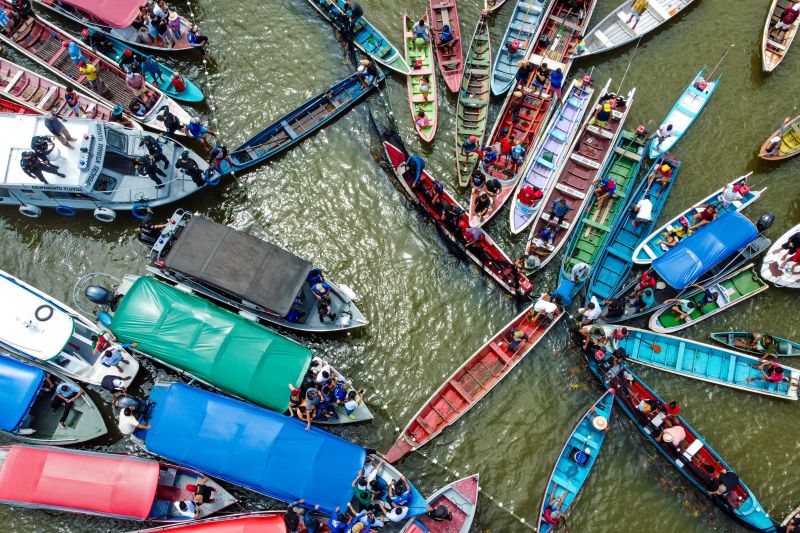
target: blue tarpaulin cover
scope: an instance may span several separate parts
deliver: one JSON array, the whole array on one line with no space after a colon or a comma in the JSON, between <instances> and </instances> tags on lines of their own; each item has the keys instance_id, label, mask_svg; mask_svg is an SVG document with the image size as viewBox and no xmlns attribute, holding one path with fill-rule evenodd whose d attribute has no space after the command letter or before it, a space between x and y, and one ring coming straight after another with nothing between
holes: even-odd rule
<instances>
[{"instance_id":1,"label":"blue tarpaulin cover","mask_svg":"<svg viewBox=\"0 0 800 533\"><path fill-rule=\"evenodd\" d=\"M707 271L751 242L757 237L758 231L753 223L738 212L728 212L702 227L690 237L685 238L667 253L653 261L653 269L673 288L682 290L690 285Z\"/></svg>"},{"instance_id":2,"label":"blue tarpaulin cover","mask_svg":"<svg viewBox=\"0 0 800 533\"><path fill-rule=\"evenodd\" d=\"M15 360L7 357L0 356L0 429L11 432L15 431L24 419L37 395L45 376L45 372L41 369Z\"/></svg>"}]
</instances>

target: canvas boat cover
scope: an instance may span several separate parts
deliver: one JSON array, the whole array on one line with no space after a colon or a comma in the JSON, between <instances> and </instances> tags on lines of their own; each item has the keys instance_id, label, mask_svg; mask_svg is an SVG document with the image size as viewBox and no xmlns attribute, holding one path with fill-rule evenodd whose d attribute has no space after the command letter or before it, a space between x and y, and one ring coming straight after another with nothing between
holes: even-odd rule
<instances>
[{"instance_id":1,"label":"canvas boat cover","mask_svg":"<svg viewBox=\"0 0 800 533\"><path fill-rule=\"evenodd\" d=\"M270 516L244 516L240 517L219 519L220 518L213 518L207 521L183 526L169 528L169 532L194 533L287 533L285 522L282 514Z\"/></svg>"},{"instance_id":2,"label":"canvas boat cover","mask_svg":"<svg viewBox=\"0 0 800 533\"><path fill-rule=\"evenodd\" d=\"M159 477L159 462L132 456L101 454L48 447L11 446L0 468L0 502L31 507L111 516L129 519L143 520L148 517L155 498Z\"/></svg>"},{"instance_id":3,"label":"canvas boat cover","mask_svg":"<svg viewBox=\"0 0 800 533\"><path fill-rule=\"evenodd\" d=\"M131 25L131 24L138 14L140 7L147 4L148 0L60 0L65 4L73 7L84 13L94 17L102 21L111 26L118 28L124 28Z\"/></svg>"},{"instance_id":4,"label":"canvas boat cover","mask_svg":"<svg viewBox=\"0 0 800 533\"><path fill-rule=\"evenodd\" d=\"M738 212L730 212L720 216L700 229L694 234L680 242L668 252L653 261L653 268L669 285L678 290L683 290L709 270L753 241L758 235L758 230L750 220Z\"/></svg>"},{"instance_id":5,"label":"canvas boat cover","mask_svg":"<svg viewBox=\"0 0 800 533\"><path fill-rule=\"evenodd\" d=\"M287 315L298 293L302 287L312 267L311 263L277 246L229 227L198 216L194 214L176 239L165 259L165 268L182 273L196 280L240 297L283 316Z\"/></svg>"},{"instance_id":6,"label":"canvas boat cover","mask_svg":"<svg viewBox=\"0 0 800 533\"><path fill-rule=\"evenodd\" d=\"M148 401L155 403L149 422L151 429L140 432L148 451L176 463L286 502L302 499L312 505L319 504L323 514L332 514L337 506L344 510L353 495L352 482L362 467L366 454L363 448L314 427L307 431L304 422L228 397L178 383L154 386Z\"/></svg>"},{"instance_id":7,"label":"canvas boat cover","mask_svg":"<svg viewBox=\"0 0 800 533\"><path fill-rule=\"evenodd\" d=\"M0 429L5 431L12 432L18 429L36 398L45 377L45 372L41 369L15 360L8 357L0 356Z\"/></svg>"},{"instance_id":8,"label":"canvas boat cover","mask_svg":"<svg viewBox=\"0 0 800 533\"><path fill-rule=\"evenodd\" d=\"M263 406L282 412L287 409L290 395L289 384L299 387L307 371L312 355L310 350L258 324L217 306L203 298L183 292L169 285L148 277L141 277L131 286L118 307L109 328L122 343L138 342L137 349L152 357L195 376L219 388Z\"/></svg>"}]
</instances>

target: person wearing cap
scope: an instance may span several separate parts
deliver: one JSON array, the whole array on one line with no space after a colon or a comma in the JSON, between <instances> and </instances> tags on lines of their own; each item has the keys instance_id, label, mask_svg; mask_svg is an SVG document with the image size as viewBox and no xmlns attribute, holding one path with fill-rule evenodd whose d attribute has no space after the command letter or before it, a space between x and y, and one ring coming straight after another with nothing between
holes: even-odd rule
<instances>
[{"instance_id":1,"label":"person wearing cap","mask_svg":"<svg viewBox=\"0 0 800 533\"><path fill-rule=\"evenodd\" d=\"M167 105L163 105L159 110L159 113L156 118L163 123L167 131L166 135L169 137L174 137L176 132L184 129L184 126L177 117L170 112Z\"/></svg>"},{"instance_id":2,"label":"person wearing cap","mask_svg":"<svg viewBox=\"0 0 800 533\"><path fill-rule=\"evenodd\" d=\"M141 138L138 146L145 148L156 163L163 163L164 168L168 167L170 162L164 154L162 147L158 140L151 135L143 135Z\"/></svg>"},{"instance_id":3,"label":"person wearing cap","mask_svg":"<svg viewBox=\"0 0 800 533\"><path fill-rule=\"evenodd\" d=\"M134 65L137 61L132 50L130 48L126 48L123 52L118 62L119 67L126 72L131 72L133 63Z\"/></svg>"},{"instance_id":4,"label":"person wearing cap","mask_svg":"<svg viewBox=\"0 0 800 533\"><path fill-rule=\"evenodd\" d=\"M555 490L558 486L554 486L549 502L544 508L541 517L544 522L551 525L557 525L560 521L565 519L564 515L561 512L561 508L564 502L566 491L563 491L559 496L555 497Z\"/></svg>"},{"instance_id":5,"label":"person wearing cap","mask_svg":"<svg viewBox=\"0 0 800 533\"><path fill-rule=\"evenodd\" d=\"M665 141L674 135L673 132L673 125L669 123L659 127L659 128L648 137L649 140L653 140L656 147L660 146Z\"/></svg>"},{"instance_id":6,"label":"person wearing cap","mask_svg":"<svg viewBox=\"0 0 800 533\"><path fill-rule=\"evenodd\" d=\"M610 103L606 102L597 106L593 114L593 115L588 124L591 126L596 126L600 128L604 128L611 117L612 109Z\"/></svg>"},{"instance_id":7,"label":"person wearing cap","mask_svg":"<svg viewBox=\"0 0 800 533\"><path fill-rule=\"evenodd\" d=\"M180 158L175 164L175 168L182 169L185 174L190 177L197 187L203 187L205 184L204 173L195 161L190 156L190 152L187 150L182 150Z\"/></svg>"},{"instance_id":8,"label":"person wearing cap","mask_svg":"<svg viewBox=\"0 0 800 533\"><path fill-rule=\"evenodd\" d=\"M440 33L440 37L437 46L444 48L452 48L460 38L454 36L451 27L447 24L443 24Z\"/></svg>"},{"instance_id":9,"label":"person wearing cap","mask_svg":"<svg viewBox=\"0 0 800 533\"><path fill-rule=\"evenodd\" d=\"M659 183L660 187L656 195L657 198L667 186L672 177L673 169L669 164L665 163L658 165L648 176L647 179L647 190L655 183Z\"/></svg>"},{"instance_id":10,"label":"person wearing cap","mask_svg":"<svg viewBox=\"0 0 800 533\"><path fill-rule=\"evenodd\" d=\"M56 412L59 407L64 406L64 410L59 421L59 426L63 428L75 401L85 393L78 385L64 382L56 387L56 393L51 403L52 412Z\"/></svg>"},{"instance_id":11,"label":"person wearing cap","mask_svg":"<svg viewBox=\"0 0 800 533\"><path fill-rule=\"evenodd\" d=\"M533 80L533 83L536 88L534 95L541 94L551 75L551 71L544 60L536 69Z\"/></svg>"},{"instance_id":12,"label":"person wearing cap","mask_svg":"<svg viewBox=\"0 0 800 533\"><path fill-rule=\"evenodd\" d=\"M602 313L602 308L597 300L596 296L592 295L590 300L586 307L579 309L579 314L584 317L580 324L585 326L592 323L600 317Z\"/></svg>"},{"instance_id":13,"label":"person wearing cap","mask_svg":"<svg viewBox=\"0 0 800 533\"><path fill-rule=\"evenodd\" d=\"M782 138L779 134L771 138L765 149L765 155L772 157L779 155L782 144Z\"/></svg>"},{"instance_id":14,"label":"person wearing cap","mask_svg":"<svg viewBox=\"0 0 800 533\"><path fill-rule=\"evenodd\" d=\"M648 196L645 196L634 205L631 210L635 215L632 225L634 226L652 221L652 214L653 206L652 202Z\"/></svg>"},{"instance_id":15,"label":"person wearing cap","mask_svg":"<svg viewBox=\"0 0 800 533\"><path fill-rule=\"evenodd\" d=\"M473 135L469 135L463 142L461 146L462 151L465 156L471 153L478 153L479 157L482 157L482 152L480 146L480 142L477 136Z\"/></svg>"},{"instance_id":16,"label":"person wearing cap","mask_svg":"<svg viewBox=\"0 0 800 533\"><path fill-rule=\"evenodd\" d=\"M156 183L156 188L161 188L165 186L159 177L160 176L166 177L166 175L156 164L150 155L144 155L133 158L134 169L142 176L146 176Z\"/></svg>"},{"instance_id":17,"label":"person wearing cap","mask_svg":"<svg viewBox=\"0 0 800 533\"><path fill-rule=\"evenodd\" d=\"M207 36L199 34L199 28L194 24L192 24L187 33L186 37L188 42L195 48L200 51L201 55L205 55L205 49L209 43L209 39Z\"/></svg>"}]
</instances>

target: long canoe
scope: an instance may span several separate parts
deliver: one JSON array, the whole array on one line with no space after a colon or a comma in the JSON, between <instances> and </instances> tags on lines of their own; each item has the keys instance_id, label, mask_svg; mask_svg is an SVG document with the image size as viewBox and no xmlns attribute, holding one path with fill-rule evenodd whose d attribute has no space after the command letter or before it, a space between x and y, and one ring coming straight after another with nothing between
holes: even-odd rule
<instances>
[{"instance_id":1,"label":"long canoe","mask_svg":"<svg viewBox=\"0 0 800 533\"><path fill-rule=\"evenodd\" d=\"M572 269L581 264L588 265L593 270L605 248L612 230L623 213L623 209L637 177L645 150L646 136L635 132L623 131L619 138L609 162L600 177L615 180L616 188L614 195L599 206L594 200L594 194L590 197L588 206L571 236L563 254L560 275L560 285L569 280L569 293L565 295L567 300L571 301L588 279L580 280L573 279Z\"/></svg>"},{"instance_id":2,"label":"long canoe","mask_svg":"<svg viewBox=\"0 0 800 533\"><path fill-rule=\"evenodd\" d=\"M456 159L456 167L459 183L462 187L466 185L473 170L479 159L479 155L476 151L469 154L464 153L462 146L463 142L471 136L475 136L480 143L484 136L488 115L490 91L491 46L487 18L485 12L482 12L471 41L469 49L466 57L456 111L455 149Z\"/></svg>"},{"instance_id":3,"label":"long canoe","mask_svg":"<svg viewBox=\"0 0 800 533\"><path fill-rule=\"evenodd\" d=\"M762 145L759 151L759 157L766 160L778 160L790 158L800 153L800 115L793 118L787 117L782 126L771 134ZM780 137L781 143L777 152L770 155L768 152L773 138Z\"/></svg>"},{"instance_id":4,"label":"long canoe","mask_svg":"<svg viewBox=\"0 0 800 533\"><path fill-rule=\"evenodd\" d=\"M561 167L564 163L576 140L576 136L582 123L594 91L591 81L588 77L583 80L573 80L559 109L555 114L536 145L528 155L521 177L515 188L509 216L511 232L517 234L530 225L542 204L540 200L528 202L519 196L525 187L533 187L540 190L545 194L554 183Z\"/></svg>"},{"instance_id":5,"label":"long canoe","mask_svg":"<svg viewBox=\"0 0 800 533\"><path fill-rule=\"evenodd\" d=\"M667 233L682 229L679 219L684 218L691 224L695 214L703 210L704 206L711 205L715 206L719 215L729 212L742 210L758 200L766 189L766 187L757 191L749 191L744 195L738 195L740 199L729 202L726 206L721 196L727 189L732 191L734 185L745 182L747 176L743 176L733 180L723 187L715 191L710 195L679 214L653 232L640 243L633 252L634 263L641 265L649 264L657 258L668 252L670 248L666 244L662 244L658 241L663 241ZM683 238L690 238L691 234Z\"/></svg>"},{"instance_id":6,"label":"long canoe","mask_svg":"<svg viewBox=\"0 0 800 533\"><path fill-rule=\"evenodd\" d=\"M762 67L765 72L771 72L780 64L788 51L795 37L798 27L797 21L787 30L779 30L774 26L780 19L783 14L784 10L790 7L795 3L791 0L772 0L762 35Z\"/></svg>"},{"instance_id":7,"label":"long canoe","mask_svg":"<svg viewBox=\"0 0 800 533\"><path fill-rule=\"evenodd\" d=\"M710 317L720 313L768 289L768 285L759 277L752 262L741 269L705 288L716 293L717 297L715 301L703 305L704 291L697 289L686 294L681 298L693 301L696 306L693 312L684 320L680 320L675 312L668 306L663 308L651 316L649 326L651 330L661 333L670 333L684 329Z\"/></svg>"},{"instance_id":8,"label":"long canoe","mask_svg":"<svg viewBox=\"0 0 800 533\"><path fill-rule=\"evenodd\" d=\"M599 455L606 436L606 430L611 416L615 393L614 389L608 389L581 418L574 428L561 451L548 481L539 512L538 529L539 533L547 533L553 530L555 526L544 519L545 510L553 499L558 499L561 503L558 509L561 513L567 513L576 499ZM604 425L599 429L595 423Z\"/></svg>"},{"instance_id":9,"label":"long canoe","mask_svg":"<svg viewBox=\"0 0 800 533\"><path fill-rule=\"evenodd\" d=\"M4 96L0 96L0 112L5 113L37 114L43 114L32 107L20 104L8 99Z\"/></svg>"},{"instance_id":10,"label":"long canoe","mask_svg":"<svg viewBox=\"0 0 800 533\"><path fill-rule=\"evenodd\" d=\"M498 96L504 94L514 85L519 61L523 60L532 48L533 38L544 19L544 13L550 10L550 7L555 0L517 0L515 7L505 33L502 39L492 68L491 89L493 94ZM510 52L508 45L516 41L520 45L514 53Z\"/></svg>"},{"instance_id":11,"label":"long canoe","mask_svg":"<svg viewBox=\"0 0 800 533\"><path fill-rule=\"evenodd\" d=\"M388 142L384 142L385 152L395 174L407 194L414 198L426 215L433 220L443 237L463 253L510 294L527 294L534 288L525 275L519 272L507 254L486 234L474 244L467 246L460 225L467 223L468 215L454 197L446 189L441 193L439 204L433 204L434 190L434 178L426 171L422 171L419 176L419 182L415 187L413 184L415 176L406 171L407 156L400 149ZM443 216L445 206L451 206L461 215L448 222Z\"/></svg>"},{"instance_id":12,"label":"long canoe","mask_svg":"<svg viewBox=\"0 0 800 533\"><path fill-rule=\"evenodd\" d=\"M444 25L448 25L455 42L452 46L435 46L437 64L449 90L454 93L459 92L463 73L463 53L460 28L457 9L456 0L430 0L431 31L432 39L437 39L437 43Z\"/></svg>"},{"instance_id":13,"label":"long canoe","mask_svg":"<svg viewBox=\"0 0 800 533\"><path fill-rule=\"evenodd\" d=\"M653 31L671 20L692 4L695 0L649 0L645 10L638 21L631 20L631 1L627 0L611 12L587 33L584 38L585 51L580 56L587 56L608 51L632 42Z\"/></svg>"},{"instance_id":14,"label":"long canoe","mask_svg":"<svg viewBox=\"0 0 800 533\"><path fill-rule=\"evenodd\" d=\"M769 249L764 258L761 269L761 277L779 287L792 288L800 288L800 264L796 263L787 263L782 267L782 262L790 257L789 250L783 248L792 236L800 232L800 224L798 224L780 237Z\"/></svg>"},{"instance_id":15,"label":"long canoe","mask_svg":"<svg viewBox=\"0 0 800 533\"><path fill-rule=\"evenodd\" d=\"M658 137L654 138L650 145L650 158L654 159L660 155L669 152L682 137L698 117L713 94L719 82L721 75L712 81L708 81L703 78L705 67L698 72L698 73L684 91L660 126L664 127L672 125L672 134L661 142ZM707 85L702 89L697 86L701 81Z\"/></svg>"},{"instance_id":16,"label":"long canoe","mask_svg":"<svg viewBox=\"0 0 800 533\"><path fill-rule=\"evenodd\" d=\"M753 367L759 365L759 358L697 341L665 334L660 334L637 328L627 327L629 335L622 340L610 342L614 346L624 348L628 360L650 367L681 376L739 390L790 400L798 400L797 388L800 371L782 364L786 378L782 382L775 384L758 378L762 375L760 369ZM607 325L601 327L607 337L613 332L615 326Z\"/></svg>"},{"instance_id":17,"label":"long canoe","mask_svg":"<svg viewBox=\"0 0 800 533\"><path fill-rule=\"evenodd\" d=\"M610 298L619 290L633 268L632 253L645 236L650 232L664 205L681 167L682 162L662 156L650 168L648 175L660 165L667 163L672 167L671 179L660 195L653 197L648 186L646 176L638 185L628 200L613 228L606 247L601 252L588 285L587 300L594 295L600 301ZM651 221L634 225L635 215L631 209L644 197L649 197L653 205ZM655 187L660 186L654 182Z\"/></svg>"},{"instance_id":18,"label":"long canoe","mask_svg":"<svg viewBox=\"0 0 800 533\"><path fill-rule=\"evenodd\" d=\"M413 26L418 22L404 14L404 48L405 56L411 70L407 78L407 86L410 108L416 131L424 141L431 142L436 134L438 119L438 94L435 71L432 39L418 47L413 36ZM425 78L427 78L429 89L427 98L421 93L420 86ZM420 125L417 118L419 111L423 111L427 117L427 125ZM427 24L429 20L427 12L423 18Z\"/></svg>"},{"instance_id":19,"label":"long canoe","mask_svg":"<svg viewBox=\"0 0 800 533\"><path fill-rule=\"evenodd\" d=\"M82 91L91 95L100 102L111 108L120 104L126 111L134 97L133 92L126 86L126 74L110 59L93 51L82 42L73 40L65 31L33 15L22 23L16 25L11 33L0 32L0 38L17 51ZM148 83L143 94L140 98L145 104L146 112L143 117L125 116L156 130L165 131L164 124L156 119L161 107L166 106L183 124L187 124L192 117L174 101ZM91 87L70 58L62 42L75 43L84 57L97 69L99 77L111 93L101 94ZM9 12L13 9L7 0L0 0L0 7Z\"/></svg>"},{"instance_id":20,"label":"long canoe","mask_svg":"<svg viewBox=\"0 0 800 533\"><path fill-rule=\"evenodd\" d=\"M533 39L533 46L527 58L532 64L538 65L544 61L551 70L561 69L566 81L573 60L576 56L575 51L585 32L597 4L597 0L583 0L582 7L576 10L569 6L570 2L556 1L551 4L546 16Z\"/></svg>"},{"instance_id":21,"label":"long canoe","mask_svg":"<svg viewBox=\"0 0 800 533\"><path fill-rule=\"evenodd\" d=\"M308 0L313 7L347 39L349 34L352 33L352 41L354 45L381 64L406 76L411 70L396 47L373 25L363 15L350 24L344 10L345 0ZM352 32L348 31L352 23Z\"/></svg>"},{"instance_id":22,"label":"long canoe","mask_svg":"<svg viewBox=\"0 0 800 533\"><path fill-rule=\"evenodd\" d=\"M130 533L154 533L169 532L192 533L230 533L234 531L242 533L248 532L269 533L288 533L284 520L285 511L259 511L257 512L241 513L220 516L197 520L191 520L176 524L165 525L152 528L137 530Z\"/></svg>"},{"instance_id":23,"label":"long canoe","mask_svg":"<svg viewBox=\"0 0 800 533\"><path fill-rule=\"evenodd\" d=\"M540 249L541 269L560 252L584 211L589 201L594 198L595 182L599 175L604 170L623 127L633 101L635 89L631 89L625 98L611 98L615 102L612 114L605 126L591 125L587 121L580 132L570 154L560 171L554 185L542 199L542 206L532 223L526 246L529 249L537 234L547 227L557 228L557 234ZM572 208L558 225L548 210L553 203L563 199ZM597 104L602 107L604 97L612 96L607 93L608 82Z\"/></svg>"},{"instance_id":24,"label":"long canoe","mask_svg":"<svg viewBox=\"0 0 800 533\"><path fill-rule=\"evenodd\" d=\"M426 515L422 515L409 521L403 528L401 533L469 533L477 508L477 502L479 494L479 475L476 474L449 484L434 492L427 500L428 506L435 509L440 506L446 507L452 518L447 521L435 521Z\"/></svg>"},{"instance_id":25,"label":"long canoe","mask_svg":"<svg viewBox=\"0 0 800 533\"><path fill-rule=\"evenodd\" d=\"M532 306L529 306L490 339L451 375L445 381L412 418L387 453L387 459L391 462L397 461L413 450L427 443L440 434L443 430L457 421L494 388L541 340L565 313L558 314L548 325L532 322ZM522 330L530 338L518 346L516 351L509 351L508 346L509 341L508 336L515 330Z\"/></svg>"},{"instance_id":26,"label":"long canoe","mask_svg":"<svg viewBox=\"0 0 800 533\"><path fill-rule=\"evenodd\" d=\"M728 332L715 332L710 334L711 339L726 346L735 350L746 352L761 357L766 353L762 350L747 347L754 345L754 333L745 331L732 331ZM776 344L776 351L775 355L779 357L800 356L800 343L779 337L773 336L772 337ZM759 334L760 338L766 334Z\"/></svg>"},{"instance_id":27,"label":"long canoe","mask_svg":"<svg viewBox=\"0 0 800 533\"><path fill-rule=\"evenodd\" d=\"M649 387L632 371L623 364L611 366L597 361L593 355L584 353L591 371L604 387L616 390L616 402L645 437L677 471L732 519L746 527L761 533L778 533L774 523L752 492L742 480L725 495L709 495L718 485L710 474L719 474L724 469L732 473L733 469L680 415L673 421L686 431L685 446L682 452L670 444L656 438L660 433L664 418L663 413L657 412L644 413L637 407L642 399L651 399L662 405L667 402Z\"/></svg>"}]
</instances>

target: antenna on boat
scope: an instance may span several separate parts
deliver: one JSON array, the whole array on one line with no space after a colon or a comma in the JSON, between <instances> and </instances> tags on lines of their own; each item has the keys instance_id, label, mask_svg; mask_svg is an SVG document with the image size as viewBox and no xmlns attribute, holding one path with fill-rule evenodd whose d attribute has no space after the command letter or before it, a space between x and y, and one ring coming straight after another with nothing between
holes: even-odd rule
<instances>
[{"instance_id":1,"label":"antenna on boat","mask_svg":"<svg viewBox=\"0 0 800 533\"><path fill-rule=\"evenodd\" d=\"M641 41L642 37L640 36L636 44L635 48L631 57L621 80L616 94L619 95L628 72L634 58L638 50L639 45Z\"/></svg>"},{"instance_id":2,"label":"antenna on boat","mask_svg":"<svg viewBox=\"0 0 800 533\"><path fill-rule=\"evenodd\" d=\"M730 47L726 50L714 68L706 77L706 79L710 79L719 67L726 57L728 53L729 53L731 48L735 47L735 43L732 43Z\"/></svg>"}]
</instances>

